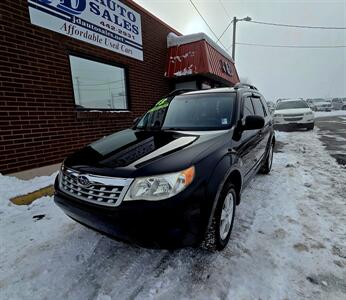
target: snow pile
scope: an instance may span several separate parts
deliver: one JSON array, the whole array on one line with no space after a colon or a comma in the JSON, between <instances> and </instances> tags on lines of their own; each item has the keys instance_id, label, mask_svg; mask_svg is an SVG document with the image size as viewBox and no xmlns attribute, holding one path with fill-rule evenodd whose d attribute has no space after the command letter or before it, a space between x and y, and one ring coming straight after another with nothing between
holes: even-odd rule
<instances>
[{"instance_id":1,"label":"snow pile","mask_svg":"<svg viewBox=\"0 0 346 300\"><path fill-rule=\"evenodd\" d=\"M235 223L229 246L222 252L212 253L198 249L183 249L175 251L143 249L112 240L88 229L67 218L53 203L51 197L42 198L27 208L3 205L0 214L0 276L1 298L8 299L195 299L346 299L346 249L345 220L346 170L339 167L326 151L319 140L316 132L277 133L277 151L274 155L273 171L269 176L258 175L244 191L241 204L237 207ZM0 176L1 192L6 191L8 183L13 191L1 199L6 202L18 190L27 189L28 183ZM38 222L33 216L44 215ZM42 179L37 179L30 184L36 185Z\"/></svg>"},{"instance_id":2,"label":"snow pile","mask_svg":"<svg viewBox=\"0 0 346 300\"><path fill-rule=\"evenodd\" d=\"M231 56L223 49L209 37L209 36L202 32L187 35L179 36L172 32L167 35L167 47L169 48L192 43L204 40L215 49L225 57L233 63L235 63L234 62Z\"/></svg>"},{"instance_id":3,"label":"snow pile","mask_svg":"<svg viewBox=\"0 0 346 300\"><path fill-rule=\"evenodd\" d=\"M5 176L0 173L0 210L4 206L8 205L9 199L18 196L26 194L48 186L53 184L54 180L58 173L56 172L50 176L37 177L30 180L21 180L15 177L9 176Z\"/></svg>"},{"instance_id":4,"label":"snow pile","mask_svg":"<svg viewBox=\"0 0 346 300\"><path fill-rule=\"evenodd\" d=\"M179 76L191 75L193 72L193 65L191 65L187 68L185 68L181 71L178 71L174 73L174 76L180 77Z\"/></svg>"}]
</instances>

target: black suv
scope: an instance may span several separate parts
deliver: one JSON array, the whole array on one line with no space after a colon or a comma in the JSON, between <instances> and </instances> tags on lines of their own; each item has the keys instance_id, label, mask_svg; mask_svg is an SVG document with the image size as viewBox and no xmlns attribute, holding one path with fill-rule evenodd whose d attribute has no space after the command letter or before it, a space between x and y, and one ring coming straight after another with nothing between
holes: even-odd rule
<instances>
[{"instance_id":1,"label":"black suv","mask_svg":"<svg viewBox=\"0 0 346 300\"><path fill-rule=\"evenodd\" d=\"M189 92L169 96L161 100L135 123L133 127L113 134L93 143L70 156L64 162L55 183L55 202L74 220L103 233L121 240L134 242L142 246L170 248L184 246L196 246L207 240L207 245L219 250L225 247L230 237L236 205L240 203L241 193L252 177L259 171L266 174L270 172L272 164L273 148L275 141L271 117L265 99L253 86L239 84L232 88L222 88Z\"/></svg>"}]
</instances>

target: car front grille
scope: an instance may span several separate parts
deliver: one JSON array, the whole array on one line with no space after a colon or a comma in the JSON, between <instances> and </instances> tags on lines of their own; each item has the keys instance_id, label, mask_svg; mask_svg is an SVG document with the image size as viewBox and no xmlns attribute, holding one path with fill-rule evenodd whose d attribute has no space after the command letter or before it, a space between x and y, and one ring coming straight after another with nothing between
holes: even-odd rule
<instances>
[{"instance_id":1,"label":"car front grille","mask_svg":"<svg viewBox=\"0 0 346 300\"><path fill-rule=\"evenodd\" d=\"M59 175L59 185L61 190L73 197L85 201L101 205L114 207L119 205L124 197L133 179L109 177L87 174L82 173L69 169L63 167Z\"/></svg>"},{"instance_id":2,"label":"car front grille","mask_svg":"<svg viewBox=\"0 0 346 300\"><path fill-rule=\"evenodd\" d=\"M301 118L305 115L303 114L284 114L283 117L286 118L301 117Z\"/></svg>"},{"instance_id":3,"label":"car front grille","mask_svg":"<svg viewBox=\"0 0 346 300\"><path fill-rule=\"evenodd\" d=\"M295 118L289 117L291 118L284 118L285 121L298 121L302 120L302 117L293 117Z\"/></svg>"}]
</instances>

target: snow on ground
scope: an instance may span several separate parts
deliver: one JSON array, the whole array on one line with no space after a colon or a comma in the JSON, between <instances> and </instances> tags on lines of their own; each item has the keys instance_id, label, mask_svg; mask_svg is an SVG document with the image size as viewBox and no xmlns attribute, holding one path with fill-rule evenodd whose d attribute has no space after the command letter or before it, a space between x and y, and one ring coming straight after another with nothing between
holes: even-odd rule
<instances>
[{"instance_id":1,"label":"snow on ground","mask_svg":"<svg viewBox=\"0 0 346 300\"><path fill-rule=\"evenodd\" d=\"M13 197L23 195L45 187L49 185L53 184L54 178L56 177L57 173L52 174L51 176L47 176L37 177L31 180L21 180L11 176L3 176L0 172L0 209L3 204L7 205L8 201L5 201Z\"/></svg>"},{"instance_id":2,"label":"snow on ground","mask_svg":"<svg viewBox=\"0 0 346 300\"><path fill-rule=\"evenodd\" d=\"M8 198L27 185L37 185L40 178L27 183L0 176L1 203L0 210L0 292L3 299L192 299L346 299L346 236L345 232L346 218L346 170L337 165L334 159L330 157L318 139L316 132L277 133L280 146L275 154L272 174L268 175L258 175L243 193L242 202L237 208L234 228L229 245L223 252L211 253L205 250L188 248L175 251L144 249L112 240L90 230L67 218L54 204L51 197L45 197L26 207L8 205ZM41 214L46 215L38 222L32 217Z\"/></svg>"},{"instance_id":3,"label":"snow on ground","mask_svg":"<svg viewBox=\"0 0 346 300\"><path fill-rule=\"evenodd\" d=\"M327 112L318 111L320 112L314 112L315 118L326 117L344 116L346 116L346 110L333 110L335 111Z\"/></svg>"}]
</instances>

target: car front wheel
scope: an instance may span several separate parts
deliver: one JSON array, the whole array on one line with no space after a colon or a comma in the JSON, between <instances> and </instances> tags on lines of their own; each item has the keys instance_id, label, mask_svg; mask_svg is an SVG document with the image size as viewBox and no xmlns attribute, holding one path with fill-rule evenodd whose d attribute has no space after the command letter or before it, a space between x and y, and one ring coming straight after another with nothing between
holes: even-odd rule
<instances>
[{"instance_id":1,"label":"car front wheel","mask_svg":"<svg viewBox=\"0 0 346 300\"><path fill-rule=\"evenodd\" d=\"M223 250L226 246L230 238L234 220L235 211L237 195L234 185L228 183L224 188L221 194L220 194L212 223L206 234L205 240L202 244L202 247L211 250Z\"/></svg>"}]
</instances>

